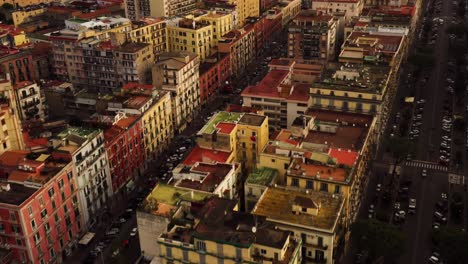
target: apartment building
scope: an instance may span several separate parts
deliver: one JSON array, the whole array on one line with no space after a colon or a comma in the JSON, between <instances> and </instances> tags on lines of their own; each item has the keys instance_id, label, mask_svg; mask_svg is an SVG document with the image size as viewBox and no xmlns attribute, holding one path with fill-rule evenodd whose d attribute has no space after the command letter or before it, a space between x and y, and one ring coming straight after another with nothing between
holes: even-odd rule
<instances>
[{"instance_id":1,"label":"apartment building","mask_svg":"<svg viewBox=\"0 0 468 264\"><path fill-rule=\"evenodd\" d=\"M17 83L14 87L16 102L18 109L18 113L20 120L25 121L29 120L40 119L44 120L47 116L46 110L45 97L44 93L41 90L37 83L25 81L23 82Z\"/></svg>"},{"instance_id":2,"label":"apartment building","mask_svg":"<svg viewBox=\"0 0 468 264\"><path fill-rule=\"evenodd\" d=\"M336 195L323 192L308 192L288 189L281 187L269 187L263 194L251 214L264 217L274 224L279 230L292 232L291 237L301 241L302 260L301 263L322 263L331 264L336 262L335 256L334 252L342 251L341 242L344 238L342 224L344 217L342 213L344 202L342 195Z\"/></svg>"},{"instance_id":3,"label":"apartment building","mask_svg":"<svg viewBox=\"0 0 468 264\"><path fill-rule=\"evenodd\" d=\"M113 43L111 40L107 41L93 41L90 43L84 40L82 43L83 60L82 67L83 76L76 79L79 86L88 88L89 90L104 93L111 93L116 91L120 87L129 82L149 83L151 80L151 68L154 62L154 56L152 48L150 44L142 43L133 43L129 42L123 43Z\"/></svg>"},{"instance_id":4,"label":"apartment building","mask_svg":"<svg viewBox=\"0 0 468 264\"><path fill-rule=\"evenodd\" d=\"M266 167L259 167L251 172L247 177L244 184L244 191L245 211L249 212L253 209L265 190L269 187L275 185L277 181L278 171L274 169Z\"/></svg>"},{"instance_id":5,"label":"apartment building","mask_svg":"<svg viewBox=\"0 0 468 264\"><path fill-rule=\"evenodd\" d=\"M82 205L83 225L86 229L100 221L103 215L108 208L109 203L112 196L112 184L108 159L104 146L104 136L102 131L98 129L74 127L69 127L58 134L50 140L50 144L54 149L52 156L57 159L60 158L74 163L73 169L77 179L77 185L80 204Z\"/></svg>"},{"instance_id":6,"label":"apartment building","mask_svg":"<svg viewBox=\"0 0 468 264\"><path fill-rule=\"evenodd\" d=\"M369 115L345 113L319 110L306 112L306 116L300 117L295 121L291 129L281 130L273 137L260 154L259 166L269 167L278 171L278 184L304 190L325 192L342 195L344 200L344 207L343 211L349 222L343 222L345 228L355 219L359 207L362 194L368 181L367 175L370 161L375 153L375 143L377 139L376 119Z\"/></svg>"},{"instance_id":7,"label":"apartment building","mask_svg":"<svg viewBox=\"0 0 468 264\"><path fill-rule=\"evenodd\" d=\"M321 11L328 14L344 14L346 23L353 17L356 17L360 15L364 6L364 1L360 0L344 0L346 1L340 0L313 0L312 3L312 10Z\"/></svg>"},{"instance_id":8,"label":"apartment building","mask_svg":"<svg viewBox=\"0 0 468 264\"><path fill-rule=\"evenodd\" d=\"M202 21L212 26L212 38L216 49L219 38L220 39L224 35L233 29L235 25L233 16L232 12L211 10L197 17L194 17L194 20Z\"/></svg>"},{"instance_id":9,"label":"apartment building","mask_svg":"<svg viewBox=\"0 0 468 264\"><path fill-rule=\"evenodd\" d=\"M154 1L146 0L125 0L125 13L127 18L133 20L138 20L144 17L172 17L182 15L191 11L196 8L196 0L158 0Z\"/></svg>"},{"instance_id":10,"label":"apartment building","mask_svg":"<svg viewBox=\"0 0 468 264\"><path fill-rule=\"evenodd\" d=\"M249 214L235 211L236 201L218 198L212 198L206 202L205 206L197 210L196 219L194 224L181 225L175 220L169 229L158 238L158 245L162 264L191 262L196 263L278 263L296 264L301 263L301 241L292 237L288 231L277 229L274 223L270 223L263 218Z\"/></svg>"},{"instance_id":11,"label":"apartment building","mask_svg":"<svg viewBox=\"0 0 468 264\"><path fill-rule=\"evenodd\" d=\"M158 244L158 240L162 233L167 232L170 221L179 219L183 221L193 222L195 219L188 219L191 216L190 209L193 205L194 208L203 206L204 200L211 196L210 194L193 190L176 187L159 183L154 188L142 203L142 205L137 212L137 222L139 237L140 247L143 257L147 260L152 260L159 264L162 261L160 257L162 253Z\"/></svg>"},{"instance_id":12,"label":"apartment building","mask_svg":"<svg viewBox=\"0 0 468 264\"><path fill-rule=\"evenodd\" d=\"M52 44L53 66L53 73L58 79L71 82L78 88L83 88L82 79L87 78L83 64L85 63L83 51L83 39L91 44L110 39L111 33L124 33L129 32L132 28L130 20L125 18L115 17L99 17L101 18L91 20L79 19L76 18L65 20L65 28L49 34L49 38ZM102 60L101 63L106 64Z\"/></svg>"},{"instance_id":13,"label":"apartment building","mask_svg":"<svg viewBox=\"0 0 468 264\"><path fill-rule=\"evenodd\" d=\"M203 20L195 21L197 20L182 18L178 17L168 21L167 32L168 44L168 48L170 52L190 52L198 55L199 60L203 61L215 51L215 40L213 36L213 26L208 22Z\"/></svg>"},{"instance_id":14,"label":"apartment building","mask_svg":"<svg viewBox=\"0 0 468 264\"><path fill-rule=\"evenodd\" d=\"M0 121L1 127L0 138L1 142L0 147L0 154L8 150L21 150L25 148L25 145L22 133L20 120L18 114L18 107L16 101L16 94L12 86L8 75L0 74Z\"/></svg>"},{"instance_id":15,"label":"apartment building","mask_svg":"<svg viewBox=\"0 0 468 264\"><path fill-rule=\"evenodd\" d=\"M137 115L133 115L127 116L124 112L114 117L110 126L104 132L105 147L109 161L109 165L111 176L113 193L115 194L119 193L123 194L134 188L134 181L140 177L144 171L145 167L146 155L144 144L144 139L143 126L141 120L141 116Z\"/></svg>"},{"instance_id":16,"label":"apartment building","mask_svg":"<svg viewBox=\"0 0 468 264\"><path fill-rule=\"evenodd\" d=\"M234 77L239 76L245 72L247 65L251 63L255 59L256 53L256 37L255 32L251 26L246 28L242 28L238 30L233 30L224 35L218 42L218 51L229 54L231 63L230 74Z\"/></svg>"},{"instance_id":17,"label":"apartment building","mask_svg":"<svg viewBox=\"0 0 468 264\"><path fill-rule=\"evenodd\" d=\"M254 0L229 0L227 4L235 5L237 13L237 28L239 28L243 27L248 17L259 17L260 15L260 1Z\"/></svg>"},{"instance_id":18,"label":"apartment building","mask_svg":"<svg viewBox=\"0 0 468 264\"><path fill-rule=\"evenodd\" d=\"M54 1L50 0L22 0L18 1L8 0L1 0L0 3L0 5L7 3L11 4L15 6L15 5L19 6L24 7L31 5L38 5L41 3L50 3Z\"/></svg>"},{"instance_id":19,"label":"apartment building","mask_svg":"<svg viewBox=\"0 0 468 264\"><path fill-rule=\"evenodd\" d=\"M282 16L282 26L285 27L300 13L301 9L301 0L281 0L283 1L278 1L277 5L275 7L281 10Z\"/></svg>"},{"instance_id":20,"label":"apartment building","mask_svg":"<svg viewBox=\"0 0 468 264\"><path fill-rule=\"evenodd\" d=\"M336 22L333 17L334 16L307 10L300 13L294 18L288 29L288 57L293 58L297 62L303 62L307 63L314 62L320 62L324 63L330 60L334 60L335 56L336 26Z\"/></svg>"},{"instance_id":21,"label":"apartment building","mask_svg":"<svg viewBox=\"0 0 468 264\"><path fill-rule=\"evenodd\" d=\"M0 155L2 178L6 180L0 184L0 228L2 247L8 250L12 255L10 263L62 263L64 255L70 255L73 249L77 247L77 242L85 228L77 180L72 162L65 162L46 153L42 154L16 150L14 151L7 151Z\"/></svg>"},{"instance_id":22,"label":"apartment building","mask_svg":"<svg viewBox=\"0 0 468 264\"><path fill-rule=\"evenodd\" d=\"M159 54L163 53L168 51L166 20L161 18L144 17L132 22L132 30L126 33L127 41L135 43L144 43L151 44L153 49L154 58L157 59Z\"/></svg>"},{"instance_id":23,"label":"apartment building","mask_svg":"<svg viewBox=\"0 0 468 264\"><path fill-rule=\"evenodd\" d=\"M0 67L2 68L1 72L10 74L9 75L10 80L13 85L17 83L25 81L35 81L35 73L32 55L31 51L29 49L23 50L2 45L0 48Z\"/></svg>"},{"instance_id":24,"label":"apartment building","mask_svg":"<svg viewBox=\"0 0 468 264\"><path fill-rule=\"evenodd\" d=\"M229 84L230 76L230 58L229 54L225 53L220 53L218 52L207 58L204 62L200 64L199 71L200 104L203 105L209 103L214 96L216 94L220 91L222 87Z\"/></svg>"},{"instance_id":25,"label":"apartment building","mask_svg":"<svg viewBox=\"0 0 468 264\"><path fill-rule=\"evenodd\" d=\"M275 59L270 64L270 70L264 78L256 85L246 87L242 93L243 103L244 106L251 107L264 110L269 119L270 130L277 130L290 127L293 121L299 116L305 113L312 103L308 94L309 86L305 84L297 83L292 83L292 73L295 62L289 59Z\"/></svg>"},{"instance_id":26,"label":"apartment building","mask_svg":"<svg viewBox=\"0 0 468 264\"><path fill-rule=\"evenodd\" d=\"M224 156L227 160L232 154L235 158L234 161L240 163L244 171L248 172L256 167L260 152L268 141L268 117L251 113L219 112L211 118L197 134L197 143L199 147L206 149L215 151L213 156L220 158Z\"/></svg>"},{"instance_id":27,"label":"apartment building","mask_svg":"<svg viewBox=\"0 0 468 264\"><path fill-rule=\"evenodd\" d=\"M0 44L4 46L22 48L22 47L26 47L30 44L30 40L27 36L24 30L20 29L15 26L7 24L0 24Z\"/></svg>"},{"instance_id":28,"label":"apartment building","mask_svg":"<svg viewBox=\"0 0 468 264\"><path fill-rule=\"evenodd\" d=\"M121 112L130 115L140 115L144 139L143 143L144 145L147 163L156 159L159 154L166 150L174 137L173 112L170 92L156 89L153 85L143 85L136 83L129 83L122 88L122 96L117 98L113 98L109 100L106 110L117 114ZM145 167L146 170L148 164Z\"/></svg>"},{"instance_id":29,"label":"apartment building","mask_svg":"<svg viewBox=\"0 0 468 264\"><path fill-rule=\"evenodd\" d=\"M198 81L199 79L199 60L196 54L188 52L161 53L160 60L153 69L153 81L155 85L163 90L171 93L172 105L172 118L174 130L179 133L186 127L187 123L191 121L198 113L200 106L200 94Z\"/></svg>"}]
</instances>

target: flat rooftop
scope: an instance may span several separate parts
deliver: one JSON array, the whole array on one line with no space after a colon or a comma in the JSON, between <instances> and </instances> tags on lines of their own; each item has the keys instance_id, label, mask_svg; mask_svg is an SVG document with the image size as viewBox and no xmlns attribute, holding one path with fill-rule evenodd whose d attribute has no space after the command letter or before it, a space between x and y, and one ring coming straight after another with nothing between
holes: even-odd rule
<instances>
[{"instance_id":1,"label":"flat rooftop","mask_svg":"<svg viewBox=\"0 0 468 264\"><path fill-rule=\"evenodd\" d=\"M199 192L195 190L186 190L169 185L159 183L151 192L145 199L144 204L145 210L149 213L157 215L166 216L170 216L171 210L175 210L177 208L179 201L201 201L211 196L210 194ZM151 204L157 201L157 207L156 204Z\"/></svg>"},{"instance_id":2,"label":"flat rooftop","mask_svg":"<svg viewBox=\"0 0 468 264\"><path fill-rule=\"evenodd\" d=\"M313 229L319 229L329 233L333 233L342 210L343 204L343 199L341 196L323 192L309 192L309 194L296 190L281 188L277 188L269 187L260 198L252 213L258 215L266 217L269 221L286 223L303 226ZM304 214L293 212L293 207L298 199L311 201L319 206L317 215Z\"/></svg>"},{"instance_id":3,"label":"flat rooftop","mask_svg":"<svg viewBox=\"0 0 468 264\"><path fill-rule=\"evenodd\" d=\"M189 154L182 163L185 165L192 165L198 162L212 163L217 162L223 163L228 162L228 160L232 153L202 148L197 145L193 148Z\"/></svg>"},{"instance_id":4,"label":"flat rooftop","mask_svg":"<svg viewBox=\"0 0 468 264\"><path fill-rule=\"evenodd\" d=\"M12 205L19 206L36 192L38 190L35 188L27 187L21 184L14 183L10 183L10 190L8 191L1 191L0 194L0 203Z\"/></svg>"},{"instance_id":5,"label":"flat rooftop","mask_svg":"<svg viewBox=\"0 0 468 264\"><path fill-rule=\"evenodd\" d=\"M290 234L288 231L279 230L275 230L274 225L266 222L264 218L258 217L248 213L233 211L233 207L237 203L234 201L215 197L206 203L204 207L201 211L201 222L196 226L194 236L198 238L214 241L221 241L225 243L233 244L244 248L249 247L254 243L279 249L283 248L287 241ZM258 228L256 232L252 232L253 227L260 226L263 228Z\"/></svg>"},{"instance_id":6,"label":"flat rooftop","mask_svg":"<svg viewBox=\"0 0 468 264\"><path fill-rule=\"evenodd\" d=\"M125 53L134 53L139 51L149 46L149 44L145 43L138 43L128 42L126 43L125 43L116 49L117 51Z\"/></svg>"},{"instance_id":7,"label":"flat rooftop","mask_svg":"<svg viewBox=\"0 0 468 264\"><path fill-rule=\"evenodd\" d=\"M278 172L276 169L274 169L266 167L262 167L256 169L248 175L247 180L246 178L246 183L253 184L262 185L266 186L271 184L277 176Z\"/></svg>"},{"instance_id":8,"label":"flat rooftop","mask_svg":"<svg viewBox=\"0 0 468 264\"><path fill-rule=\"evenodd\" d=\"M289 171L288 175L298 176L303 178L312 179L319 179L327 181L342 183L348 183L351 179L349 173L343 168L336 167L331 167L324 165L314 164L310 164L302 162L302 160L298 159L294 159L292 163L290 164Z\"/></svg>"},{"instance_id":9,"label":"flat rooftop","mask_svg":"<svg viewBox=\"0 0 468 264\"><path fill-rule=\"evenodd\" d=\"M200 181L196 180L184 179L177 183L176 187L181 187L185 188L198 190L206 192L213 192L221 182L223 182L226 177L230 171L234 169L234 166L231 164L218 163L214 164L198 163L191 167L190 172L195 173L199 173L207 175Z\"/></svg>"},{"instance_id":10,"label":"flat rooftop","mask_svg":"<svg viewBox=\"0 0 468 264\"><path fill-rule=\"evenodd\" d=\"M364 65L340 63L329 63L322 73L322 77L310 85L314 88L320 88L336 90L340 90L359 91L369 93L374 93L379 94L383 92L390 72L390 67L386 66Z\"/></svg>"},{"instance_id":11,"label":"flat rooftop","mask_svg":"<svg viewBox=\"0 0 468 264\"><path fill-rule=\"evenodd\" d=\"M205 125L200 131L201 133L205 134L209 134L213 133L216 129L216 125L221 122L226 123L237 123L239 120L242 114L241 113L229 112L221 111L213 116Z\"/></svg>"},{"instance_id":12,"label":"flat rooftop","mask_svg":"<svg viewBox=\"0 0 468 264\"><path fill-rule=\"evenodd\" d=\"M262 125L266 118L266 116L259 115L247 113L245 115L244 113L238 123L243 125L260 126Z\"/></svg>"},{"instance_id":13,"label":"flat rooftop","mask_svg":"<svg viewBox=\"0 0 468 264\"><path fill-rule=\"evenodd\" d=\"M367 134L367 130L363 128L359 127L345 126L338 126L335 133L318 131L310 130L307 136L303 141L304 142L319 144L324 144L332 148L337 148L355 150L360 150L364 142L365 138Z\"/></svg>"}]
</instances>

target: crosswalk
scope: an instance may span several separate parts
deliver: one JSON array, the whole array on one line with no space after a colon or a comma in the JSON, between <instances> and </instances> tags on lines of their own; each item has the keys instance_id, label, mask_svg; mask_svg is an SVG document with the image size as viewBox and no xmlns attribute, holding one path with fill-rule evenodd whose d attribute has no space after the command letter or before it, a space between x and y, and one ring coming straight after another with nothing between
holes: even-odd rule
<instances>
[{"instance_id":1,"label":"crosswalk","mask_svg":"<svg viewBox=\"0 0 468 264\"><path fill-rule=\"evenodd\" d=\"M425 169L432 170L444 171L444 172L448 171L448 167L446 166L430 162L425 161L413 160L411 161L406 161L404 166L413 167Z\"/></svg>"}]
</instances>

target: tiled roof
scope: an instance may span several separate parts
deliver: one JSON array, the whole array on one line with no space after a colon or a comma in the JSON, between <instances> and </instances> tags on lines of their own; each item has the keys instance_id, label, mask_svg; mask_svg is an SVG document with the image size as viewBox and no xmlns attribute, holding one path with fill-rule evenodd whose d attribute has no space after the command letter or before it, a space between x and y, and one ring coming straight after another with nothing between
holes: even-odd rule
<instances>
[{"instance_id":1,"label":"tiled roof","mask_svg":"<svg viewBox=\"0 0 468 264\"><path fill-rule=\"evenodd\" d=\"M227 162L230 156L231 156L231 152L224 152L220 151L201 148L199 146L195 146L190 153L182 163L185 165L192 165L196 163L197 162L209 162L207 163L214 162Z\"/></svg>"}]
</instances>

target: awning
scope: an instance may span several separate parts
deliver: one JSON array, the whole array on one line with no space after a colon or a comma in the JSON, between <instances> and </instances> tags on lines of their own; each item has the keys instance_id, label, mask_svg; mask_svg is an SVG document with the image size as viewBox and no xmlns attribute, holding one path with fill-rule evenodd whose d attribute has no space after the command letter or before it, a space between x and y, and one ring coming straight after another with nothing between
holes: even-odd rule
<instances>
[{"instance_id":1,"label":"awning","mask_svg":"<svg viewBox=\"0 0 468 264\"><path fill-rule=\"evenodd\" d=\"M89 232L85 234L78 243L78 244L82 245L86 245L94 238L95 234L96 233L94 233Z\"/></svg>"}]
</instances>

